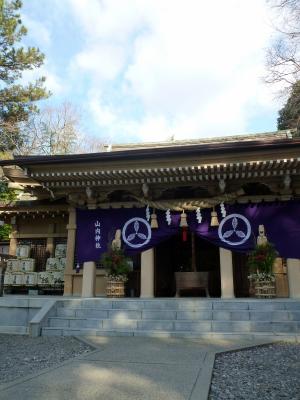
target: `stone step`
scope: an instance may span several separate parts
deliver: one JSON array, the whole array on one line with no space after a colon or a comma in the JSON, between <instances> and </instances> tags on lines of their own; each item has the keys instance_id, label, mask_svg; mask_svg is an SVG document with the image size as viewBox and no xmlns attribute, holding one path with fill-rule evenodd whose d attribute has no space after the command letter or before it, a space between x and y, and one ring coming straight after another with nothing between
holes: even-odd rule
<instances>
[{"instance_id":1,"label":"stone step","mask_svg":"<svg viewBox=\"0 0 300 400\"><path fill-rule=\"evenodd\" d=\"M59 300L56 305L55 314L47 318L47 325L42 330L42 334L49 335L120 335L143 336L152 335L169 336L200 337L204 335L267 335L300 335L300 301L282 300L263 300L249 299L233 300L211 299L153 299L149 300L135 299L120 299L93 298L89 299L75 299Z\"/></svg>"},{"instance_id":2,"label":"stone step","mask_svg":"<svg viewBox=\"0 0 300 400\"><path fill-rule=\"evenodd\" d=\"M17 334L23 335L27 335L28 333L28 327L24 326L10 326L0 325L0 333L10 334L14 334L19 335Z\"/></svg>"},{"instance_id":3,"label":"stone step","mask_svg":"<svg viewBox=\"0 0 300 400\"><path fill-rule=\"evenodd\" d=\"M58 317L68 317L91 318L98 318L102 319L107 318L147 319L201 319L208 320L212 319L213 312L208 310L193 311L161 310L147 310L143 309L139 310L113 309L101 310L94 308L62 308L58 307L56 313Z\"/></svg>"},{"instance_id":4,"label":"stone step","mask_svg":"<svg viewBox=\"0 0 300 400\"><path fill-rule=\"evenodd\" d=\"M268 300L263 300L249 299L241 301L237 300L215 300L198 299L194 300L184 299L171 299L167 300L161 299L146 300L118 299L109 300L104 298L98 299L71 299L60 301L58 303L58 308L75 309L91 309L108 311L109 310L134 310L139 311L144 310L163 311L161 310L174 311L197 311L201 310L214 311L244 311L248 310L259 311L279 311L281 310L300 311L300 301Z\"/></svg>"},{"instance_id":5,"label":"stone step","mask_svg":"<svg viewBox=\"0 0 300 400\"><path fill-rule=\"evenodd\" d=\"M259 332L255 331L251 332L238 331L234 332L201 332L191 331L193 332L185 331L161 331L153 330L133 331L122 329L124 330L108 330L86 329L57 328L51 327L44 327L42 330L42 336L132 336L155 337L171 337L194 338L217 338L226 340L227 339L244 339L251 340L259 338L263 341L284 340L300 340L300 333L295 333L275 332L271 331Z\"/></svg>"},{"instance_id":6,"label":"stone step","mask_svg":"<svg viewBox=\"0 0 300 400\"><path fill-rule=\"evenodd\" d=\"M291 311L285 310L267 311L253 310L235 311L222 310L218 311L212 311L212 319L215 320L240 321L248 321L246 320L255 321L272 321L276 322L287 321L300 321L300 311Z\"/></svg>"},{"instance_id":7,"label":"stone step","mask_svg":"<svg viewBox=\"0 0 300 400\"><path fill-rule=\"evenodd\" d=\"M245 310L238 311L220 310L200 310L196 311L192 310L181 311L171 310L133 310L113 309L101 310L94 308L76 308L58 307L56 313L57 317L74 318L87 318L110 319L127 319L146 320L150 319L155 320L223 320L236 321L259 320L263 321L267 320L274 321L300 321L300 311L289 311L285 310L271 311Z\"/></svg>"},{"instance_id":8,"label":"stone step","mask_svg":"<svg viewBox=\"0 0 300 400\"><path fill-rule=\"evenodd\" d=\"M116 299L112 300L98 299L86 299L66 300L58 302L58 307L71 308L92 308L102 310L122 309L129 310L141 310L145 309L154 310L166 310L196 309L194 310L203 309L212 309L212 301L192 300L179 300L175 299L169 300L156 299L150 300L133 300L125 298L126 299Z\"/></svg>"},{"instance_id":9,"label":"stone step","mask_svg":"<svg viewBox=\"0 0 300 400\"><path fill-rule=\"evenodd\" d=\"M251 331L265 332L272 331L276 332L295 333L300 332L300 321L259 321L251 320L245 321L211 320L201 321L189 320L148 320L124 319L120 318L116 319L72 318L50 317L48 320L48 326L52 328L58 328L62 329L67 328L75 329L120 330L127 329L135 331L145 330L176 331L219 332L253 332Z\"/></svg>"}]
</instances>

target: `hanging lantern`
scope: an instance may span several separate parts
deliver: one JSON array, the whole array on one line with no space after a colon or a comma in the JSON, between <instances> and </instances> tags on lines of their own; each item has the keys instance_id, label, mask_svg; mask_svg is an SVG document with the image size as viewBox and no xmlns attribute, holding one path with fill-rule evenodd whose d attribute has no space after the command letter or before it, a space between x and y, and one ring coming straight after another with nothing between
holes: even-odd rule
<instances>
[{"instance_id":1,"label":"hanging lantern","mask_svg":"<svg viewBox=\"0 0 300 400\"><path fill-rule=\"evenodd\" d=\"M213 207L213 211L211 213L211 224L210 224L212 227L219 226L218 216L217 213Z\"/></svg>"},{"instance_id":2,"label":"hanging lantern","mask_svg":"<svg viewBox=\"0 0 300 400\"><path fill-rule=\"evenodd\" d=\"M158 228L158 225L157 216L155 212L155 210L153 210L153 213L151 215L151 228L154 229Z\"/></svg>"},{"instance_id":3,"label":"hanging lantern","mask_svg":"<svg viewBox=\"0 0 300 400\"><path fill-rule=\"evenodd\" d=\"M184 211L181 213L180 226L181 227L188 227L187 219L187 215Z\"/></svg>"}]
</instances>

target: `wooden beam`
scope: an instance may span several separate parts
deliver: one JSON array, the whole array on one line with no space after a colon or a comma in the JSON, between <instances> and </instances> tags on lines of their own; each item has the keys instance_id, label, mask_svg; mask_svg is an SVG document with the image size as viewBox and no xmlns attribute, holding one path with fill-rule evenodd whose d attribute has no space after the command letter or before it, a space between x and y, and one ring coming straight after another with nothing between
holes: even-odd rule
<instances>
[{"instance_id":1,"label":"wooden beam","mask_svg":"<svg viewBox=\"0 0 300 400\"><path fill-rule=\"evenodd\" d=\"M19 239L40 238L46 238L50 237L55 238L63 237L67 237L67 232L63 233L13 233L9 236L12 238Z\"/></svg>"}]
</instances>

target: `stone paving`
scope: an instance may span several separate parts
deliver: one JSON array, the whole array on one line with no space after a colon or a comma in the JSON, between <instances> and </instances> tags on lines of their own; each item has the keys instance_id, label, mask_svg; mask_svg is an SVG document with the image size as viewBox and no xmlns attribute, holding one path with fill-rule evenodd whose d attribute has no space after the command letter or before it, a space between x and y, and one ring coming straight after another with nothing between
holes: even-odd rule
<instances>
[{"instance_id":1,"label":"stone paving","mask_svg":"<svg viewBox=\"0 0 300 400\"><path fill-rule=\"evenodd\" d=\"M244 340L199 340L172 338L113 337L112 337L92 337L87 341L97 348L90 353L54 367L0 386L1 400L78 400L94 400L98 399L113 400L160 400L164 399L181 400L206 400L208 395L215 353L218 352L260 344L258 340L254 341Z\"/></svg>"}]
</instances>

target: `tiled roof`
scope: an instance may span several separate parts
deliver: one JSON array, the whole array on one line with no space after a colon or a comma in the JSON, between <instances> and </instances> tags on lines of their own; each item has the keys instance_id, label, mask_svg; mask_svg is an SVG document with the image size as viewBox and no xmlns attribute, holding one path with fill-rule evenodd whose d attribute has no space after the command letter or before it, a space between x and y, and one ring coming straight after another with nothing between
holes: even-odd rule
<instances>
[{"instance_id":1,"label":"tiled roof","mask_svg":"<svg viewBox=\"0 0 300 400\"><path fill-rule=\"evenodd\" d=\"M207 138L191 139L179 140L172 140L160 142L129 143L123 144L113 144L105 147L107 151L118 151L140 149L157 148L196 145L220 143L229 143L253 141L273 141L277 139L279 140L290 139L294 136L295 132L292 130L284 130L278 131L264 133L244 134L228 136L217 137Z\"/></svg>"}]
</instances>

